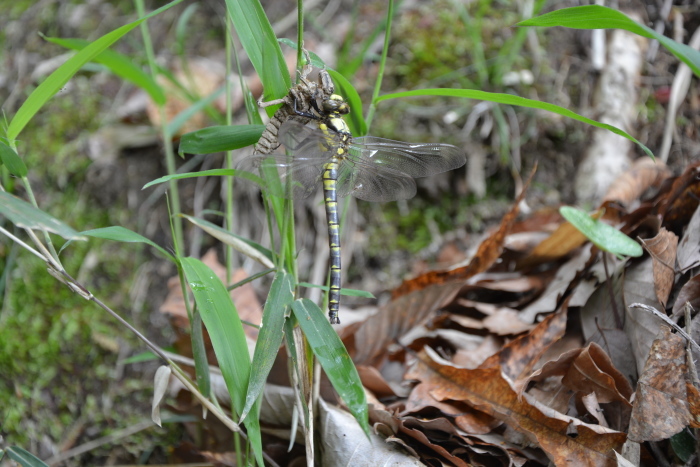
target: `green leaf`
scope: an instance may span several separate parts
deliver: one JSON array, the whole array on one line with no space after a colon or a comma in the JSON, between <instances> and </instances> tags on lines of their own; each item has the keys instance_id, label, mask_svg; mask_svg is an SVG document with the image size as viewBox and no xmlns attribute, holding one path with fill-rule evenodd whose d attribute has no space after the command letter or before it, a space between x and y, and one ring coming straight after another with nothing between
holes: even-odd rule
<instances>
[{"instance_id":1,"label":"green leaf","mask_svg":"<svg viewBox=\"0 0 700 467\"><path fill-rule=\"evenodd\" d=\"M345 403L368 437L369 437L368 410L365 394L359 375L345 347L323 312L315 303L308 299L299 299L292 303L292 309L315 355L318 359L333 386Z\"/></svg>"},{"instance_id":2,"label":"green leaf","mask_svg":"<svg viewBox=\"0 0 700 467\"><path fill-rule=\"evenodd\" d=\"M68 60L49 76L36 88L22 105L8 126L7 133L8 139L15 140L18 135L35 114L42 108L44 104L58 92L82 66L92 60L133 29L147 19L164 11L183 1L175 0L135 21L106 34L94 41Z\"/></svg>"},{"instance_id":3,"label":"green leaf","mask_svg":"<svg viewBox=\"0 0 700 467\"><path fill-rule=\"evenodd\" d=\"M179 258L187 280L205 325L209 333L216 356L236 413L241 413L244 405L250 374L250 358L245 334L238 314L225 286L212 270L197 258ZM257 406L244 421L258 464L263 465L260 427Z\"/></svg>"},{"instance_id":4,"label":"green leaf","mask_svg":"<svg viewBox=\"0 0 700 467\"><path fill-rule=\"evenodd\" d=\"M48 467L48 465L38 458L29 452L22 448L17 446L10 446L5 451L9 458L19 464L23 467Z\"/></svg>"},{"instance_id":5,"label":"green leaf","mask_svg":"<svg viewBox=\"0 0 700 467\"><path fill-rule=\"evenodd\" d=\"M128 243L144 243L157 249L163 256L172 261L175 262L175 258L163 248L144 236L120 226L111 226L109 227L96 229L80 232L80 235Z\"/></svg>"},{"instance_id":6,"label":"green leaf","mask_svg":"<svg viewBox=\"0 0 700 467\"><path fill-rule=\"evenodd\" d=\"M194 307L192 311L191 332L191 341L193 358L195 365L195 373L198 389L208 398L211 390L210 373L202 326L202 318L198 308Z\"/></svg>"},{"instance_id":7,"label":"green leaf","mask_svg":"<svg viewBox=\"0 0 700 467\"><path fill-rule=\"evenodd\" d=\"M545 27L560 26L577 29L622 29L644 37L657 40L680 60L687 64L697 76L700 76L700 52L684 44L675 41L649 28L634 21L622 13L607 7L596 5L588 5L561 9L517 23L517 26L540 26Z\"/></svg>"},{"instance_id":8,"label":"green leaf","mask_svg":"<svg viewBox=\"0 0 700 467\"><path fill-rule=\"evenodd\" d=\"M25 177L29 171L23 161L13 149L2 141L0 141L0 167L3 163L10 173L18 177Z\"/></svg>"},{"instance_id":9,"label":"green leaf","mask_svg":"<svg viewBox=\"0 0 700 467\"><path fill-rule=\"evenodd\" d=\"M352 296L375 299L376 298L373 294L367 291L345 288L340 289L340 294L346 296ZM312 288L316 288L321 289L328 293L330 287L326 286L318 285L305 282L301 282L297 284L303 287Z\"/></svg>"},{"instance_id":10,"label":"green leaf","mask_svg":"<svg viewBox=\"0 0 700 467\"><path fill-rule=\"evenodd\" d=\"M358 93L352 84L341 74L334 70L328 68L328 72L332 78L337 88L336 92L344 97L350 106L351 111L347 118L352 134L362 136L367 135L367 125L363 115L362 101Z\"/></svg>"},{"instance_id":11,"label":"green leaf","mask_svg":"<svg viewBox=\"0 0 700 467\"><path fill-rule=\"evenodd\" d=\"M132 83L147 92L153 101L159 105L164 105L166 101L166 97L161 87L156 83L151 75L144 72L142 69L135 65L133 59L125 55L109 50L105 50L91 61L104 65L113 73L123 79ZM48 41L66 48L74 50L82 50L91 43L89 41L81 39L67 39L43 37Z\"/></svg>"},{"instance_id":12,"label":"green leaf","mask_svg":"<svg viewBox=\"0 0 700 467\"><path fill-rule=\"evenodd\" d=\"M439 96L463 98L476 99L503 104L543 110L558 114L599 128L608 130L633 142L639 146L652 158L654 158L652 151L636 139L619 128L587 118L565 108L555 105L508 94L500 93L493 93L476 90L452 89L424 89L418 90L387 94L377 98L377 103L386 100L405 97L426 96Z\"/></svg>"},{"instance_id":13,"label":"green leaf","mask_svg":"<svg viewBox=\"0 0 700 467\"><path fill-rule=\"evenodd\" d=\"M278 352L284 335L283 329L286 311L294 299L293 280L291 275L283 271L278 271L271 286L263 311L262 323L256 345L252 365L252 369L245 406L241 415L241 420L243 420L260 396Z\"/></svg>"},{"instance_id":14,"label":"green leaf","mask_svg":"<svg viewBox=\"0 0 700 467\"><path fill-rule=\"evenodd\" d=\"M265 125L239 125L231 126L224 125L220 126L214 126L205 128L183 135L180 141L179 152L191 154L206 154L226 151L238 149L255 144L260 138L265 128Z\"/></svg>"},{"instance_id":15,"label":"green leaf","mask_svg":"<svg viewBox=\"0 0 700 467\"><path fill-rule=\"evenodd\" d=\"M161 358L150 351L146 351L132 356L121 361L122 364L130 364L158 360Z\"/></svg>"},{"instance_id":16,"label":"green leaf","mask_svg":"<svg viewBox=\"0 0 700 467\"><path fill-rule=\"evenodd\" d=\"M671 446L674 452L682 462L687 463L695 452L696 448L696 442L694 438L686 427L684 430L674 435L670 438Z\"/></svg>"},{"instance_id":17,"label":"green leaf","mask_svg":"<svg viewBox=\"0 0 700 467\"><path fill-rule=\"evenodd\" d=\"M585 212L572 207L564 206L560 208L560 214L577 229L583 233L592 243L602 250L618 255L622 255L634 257L640 257L643 253L643 249L639 244L629 237L613 227L599 220L594 219Z\"/></svg>"},{"instance_id":18,"label":"green leaf","mask_svg":"<svg viewBox=\"0 0 700 467\"><path fill-rule=\"evenodd\" d=\"M16 225L21 228L36 230L43 230L57 234L66 239L85 240L79 233L59 220L42 211L28 203L6 192L0 191L0 215L3 215Z\"/></svg>"},{"instance_id":19,"label":"green leaf","mask_svg":"<svg viewBox=\"0 0 700 467\"><path fill-rule=\"evenodd\" d=\"M241 43L262 81L264 90L263 100L268 101L284 97L288 92L291 86L291 79L280 47L271 25L259 1L255 0L226 0L227 10ZM267 115L272 116L279 106L266 107Z\"/></svg>"},{"instance_id":20,"label":"green leaf","mask_svg":"<svg viewBox=\"0 0 700 467\"><path fill-rule=\"evenodd\" d=\"M274 268L274 255L271 251L255 242L233 233L208 221L187 215L181 214L181 217L185 218L195 225L196 225L224 243L231 246L238 251L254 259L269 268Z\"/></svg>"},{"instance_id":21,"label":"green leaf","mask_svg":"<svg viewBox=\"0 0 700 467\"><path fill-rule=\"evenodd\" d=\"M232 169L213 169L205 171L176 174L172 174L161 177L148 183L142 187L142 190L158 184L168 182L171 180L175 180L199 177L208 176L230 176L239 175L239 172ZM262 180L258 178L261 184Z\"/></svg>"}]
</instances>

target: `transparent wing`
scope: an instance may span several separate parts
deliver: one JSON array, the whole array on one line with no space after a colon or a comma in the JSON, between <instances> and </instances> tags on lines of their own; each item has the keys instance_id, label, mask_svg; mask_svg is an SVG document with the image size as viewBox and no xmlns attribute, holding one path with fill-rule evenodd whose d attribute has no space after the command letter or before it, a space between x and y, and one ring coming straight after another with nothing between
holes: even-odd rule
<instances>
[{"instance_id":1,"label":"transparent wing","mask_svg":"<svg viewBox=\"0 0 700 467\"><path fill-rule=\"evenodd\" d=\"M421 143L415 144L375 137L367 136L352 139L350 151L354 158L369 161L377 167L384 167L402 172L412 177L425 177L458 168L466 163L466 155L463 150L453 145L434 143Z\"/></svg>"},{"instance_id":2,"label":"transparent wing","mask_svg":"<svg viewBox=\"0 0 700 467\"><path fill-rule=\"evenodd\" d=\"M269 193L280 197L296 199L303 199L312 195L321 184L323 162L319 162L319 157L306 158L289 156L284 154L271 154L269 155L254 155L243 159L236 164L236 170L249 172L263 179L264 185L260 187ZM288 196L286 185L287 182L291 183L291 196Z\"/></svg>"},{"instance_id":3,"label":"transparent wing","mask_svg":"<svg viewBox=\"0 0 700 467\"><path fill-rule=\"evenodd\" d=\"M283 144L290 154L254 155L243 159L236 165L236 169L252 173L265 179L264 189L271 194L287 198L303 199L313 194L320 185L324 164L330 160L331 156L328 148L337 143L334 138L326 135L317 128L308 127L301 123L288 119L280 128L278 135L278 141ZM291 183L291 196L287 195L286 182Z\"/></svg>"},{"instance_id":4,"label":"transparent wing","mask_svg":"<svg viewBox=\"0 0 700 467\"><path fill-rule=\"evenodd\" d=\"M414 180L411 176L388 167L376 164L372 161L351 155L340 162L337 189L337 194L342 197L351 194L360 199L375 202L384 202L412 198L416 193L416 185Z\"/></svg>"}]
</instances>

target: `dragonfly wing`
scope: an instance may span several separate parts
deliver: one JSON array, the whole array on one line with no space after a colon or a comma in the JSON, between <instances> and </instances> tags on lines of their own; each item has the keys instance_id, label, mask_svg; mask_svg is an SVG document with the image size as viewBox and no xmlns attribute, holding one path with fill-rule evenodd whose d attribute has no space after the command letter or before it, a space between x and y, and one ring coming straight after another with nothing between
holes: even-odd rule
<instances>
[{"instance_id":1,"label":"dragonfly wing","mask_svg":"<svg viewBox=\"0 0 700 467\"><path fill-rule=\"evenodd\" d=\"M414 179L405 173L358 158L348 157L340 164L337 188L338 196L345 196L349 194L366 201L383 202L412 198L416 193L416 185Z\"/></svg>"},{"instance_id":2,"label":"dragonfly wing","mask_svg":"<svg viewBox=\"0 0 700 467\"><path fill-rule=\"evenodd\" d=\"M415 144L375 137L368 136L351 139L351 151L363 158L369 159L376 165L397 170L413 177L422 177L429 176L461 167L466 163L466 155L463 150L453 145L434 143L421 143Z\"/></svg>"},{"instance_id":3,"label":"dragonfly wing","mask_svg":"<svg viewBox=\"0 0 700 467\"><path fill-rule=\"evenodd\" d=\"M289 152L295 155L303 155L308 158L329 159L328 148L336 143L336 138L326 135L316 127L310 127L293 120L287 120L281 127L278 134L278 139L285 147Z\"/></svg>"},{"instance_id":4,"label":"dragonfly wing","mask_svg":"<svg viewBox=\"0 0 700 467\"><path fill-rule=\"evenodd\" d=\"M276 196L295 199L304 199L313 194L321 183L322 164L316 156L311 158L300 156L295 157L283 154L270 154L268 155L254 155L243 159L237 163L236 170L249 172L263 179L264 186L260 186L265 191ZM287 182L292 184L288 193L286 186Z\"/></svg>"}]
</instances>

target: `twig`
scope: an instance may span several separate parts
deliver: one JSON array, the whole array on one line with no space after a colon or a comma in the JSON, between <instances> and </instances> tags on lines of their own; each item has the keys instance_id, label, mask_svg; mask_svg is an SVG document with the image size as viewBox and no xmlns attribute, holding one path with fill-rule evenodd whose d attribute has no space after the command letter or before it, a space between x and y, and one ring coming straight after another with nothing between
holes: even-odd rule
<instances>
[{"instance_id":1,"label":"twig","mask_svg":"<svg viewBox=\"0 0 700 467\"><path fill-rule=\"evenodd\" d=\"M630 305L629 304L629 308L640 308L658 317L668 325L677 331L681 336L685 338L696 351L700 351L700 345L697 344L690 335L689 335L679 326L664 314L657 310L653 307L640 303L634 303Z\"/></svg>"}]
</instances>

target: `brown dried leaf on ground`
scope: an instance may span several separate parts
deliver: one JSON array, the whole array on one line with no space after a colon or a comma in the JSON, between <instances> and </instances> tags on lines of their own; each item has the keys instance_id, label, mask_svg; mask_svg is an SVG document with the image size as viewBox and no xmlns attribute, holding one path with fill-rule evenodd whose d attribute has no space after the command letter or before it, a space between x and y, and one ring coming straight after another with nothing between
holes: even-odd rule
<instances>
[{"instance_id":1,"label":"brown dried leaf on ground","mask_svg":"<svg viewBox=\"0 0 700 467\"><path fill-rule=\"evenodd\" d=\"M589 465L612 466L616 465L614 450L620 450L626 438L625 433L617 432L595 425L589 425L550 409L534 401L531 404L529 396L520 397L503 377L497 368L472 370L458 369L447 363L439 364L440 358L428 349L431 356L423 354L421 358L409 372L411 376L433 386L432 394L439 400L456 400L463 401L496 418L523 433L533 442L538 444L545 452L552 462L558 465Z\"/></svg>"},{"instance_id":2,"label":"brown dried leaf on ground","mask_svg":"<svg viewBox=\"0 0 700 467\"><path fill-rule=\"evenodd\" d=\"M636 160L630 168L619 176L612 184L603 199L603 203L608 202L616 202L626 206L639 199L644 192L651 187L658 186L672 174L663 162L645 157Z\"/></svg>"},{"instance_id":3,"label":"brown dried leaf on ground","mask_svg":"<svg viewBox=\"0 0 700 467\"><path fill-rule=\"evenodd\" d=\"M692 417L689 425L693 428L700 428L700 391L692 384L686 381L686 389L688 398L689 408Z\"/></svg>"},{"instance_id":4,"label":"brown dried leaf on ground","mask_svg":"<svg viewBox=\"0 0 700 467\"><path fill-rule=\"evenodd\" d=\"M486 270L496 262L503 250L504 237L509 233L519 212L519 204L523 199L533 175L534 170L510 211L504 216L497 231L482 242L475 255L467 266L451 270L429 272L411 280L406 281L394 291L392 300L358 327L346 344L350 348L354 349L353 360L357 363L364 363L383 358L383 352L387 345L427 318L431 314L447 304L454 298L466 279Z\"/></svg>"},{"instance_id":5,"label":"brown dried leaf on ground","mask_svg":"<svg viewBox=\"0 0 700 467\"><path fill-rule=\"evenodd\" d=\"M530 373L537 362L547 349L564 335L566 329L568 304L565 302L558 312L547 317L533 329L505 345L498 353L492 356L482 363L479 368L500 368L505 375L513 381L523 378Z\"/></svg>"},{"instance_id":6,"label":"brown dried leaf on ground","mask_svg":"<svg viewBox=\"0 0 700 467\"><path fill-rule=\"evenodd\" d=\"M685 343L683 338L672 333L670 328L664 325L652 345L646 365L638 383L630 422L629 433L630 439L637 442L664 440L683 430L692 420L689 408L685 382L687 370Z\"/></svg>"},{"instance_id":7,"label":"brown dried leaf on ground","mask_svg":"<svg viewBox=\"0 0 700 467\"><path fill-rule=\"evenodd\" d=\"M683 286L679 292L673 307L672 315L677 316L682 313L687 302L696 310L700 309L700 273L687 281Z\"/></svg>"},{"instance_id":8,"label":"brown dried leaf on ground","mask_svg":"<svg viewBox=\"0 0 700 467\"><path fill-rule=\"evenodd\" d=\"M689 220L698 207L700 200L700 160L687 167L682 175L673 180L671 187L661 200L658 207L658 211L663 217L664 226L670 230L679 233L687 225Z\"/></svg>"},{"instance_id":9,"label":"brown dried leaf on ground","mask_svg":"<svg viewBox=\"0 0 700 467\"><path fill-rule=\"evenodd\" d=\"M652 257L653 263L653 268L654 290L657 298L664 308L665 307L673 285L675 276L675 270L676 254L678 243L678 238L674 233L669 231L662 227L658 234L653 238L645 240L641 240L643 245Z\"/></svg>"},{"instance_id":10,"label":"brown dried leaf on ground","mask_svg":"<svg viewBox=\"0 0 700 467\"><path fill-rule=\"evenodd\" d=\"M678 246L677 259L679 269L682 273L700 264L700 209L696 209L687 226Z\"/></svg>"}]
</instances>

